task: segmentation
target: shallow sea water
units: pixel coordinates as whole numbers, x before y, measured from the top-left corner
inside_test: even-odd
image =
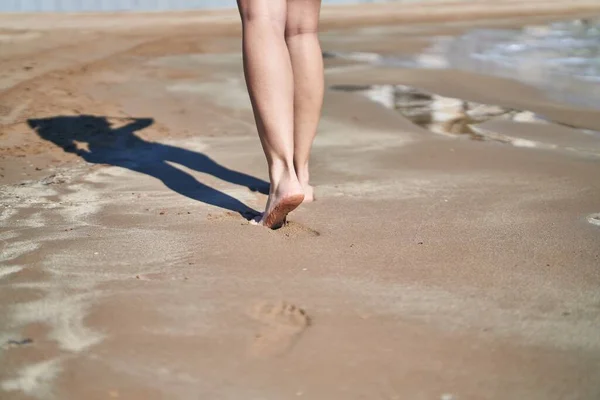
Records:
[[[422,68],[451,68],[489,75],[514,79],[541,89],[553,99],[579,106],[600,109],[600,20],[575,20],[544,25],[530,26],[519,29],[476,29],[456,37],[436,37],[431,47],[421,54],[412,58],[390,57],[382,58],[377,61],[391,66]]]

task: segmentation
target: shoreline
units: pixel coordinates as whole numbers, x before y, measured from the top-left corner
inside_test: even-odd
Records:
[[[484,0],[474,1],[429,2],[422,4],[393,4],[385,3],[323,6],[321,17],[321,26],[324,31],[332,29],[373,26],[383,26],[401,23],[406,24],[415,24],[440,22],[469,22],[478,20],[516,18],[555,18],[567,19],[580,16],[600,15],[600,6],[596,1],[582,0],[571,1],[568,5],[558,0],[538,0],[525,3],[512,0],[494,1]],[[59,29],[113,30],[118,31],[134,28],[139,29],[151,24],[161,27],[188,26],[200,23],[213,25],[239,30],[239,17],[236,9],[208,10],[145,12],[102,12],[78,13],[0,13],[0,29],[34,29],[38,30]],[[127,26],[118,25],[122,21],[126,21]],[[79,17],[75,22],[72,17]],[[19,16],[16,22],[14,16]]]

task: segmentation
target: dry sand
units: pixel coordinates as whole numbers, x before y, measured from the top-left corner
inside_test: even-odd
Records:
[[[263,207],[266,171],[240,69],[239,32],[234,11],[175,14],[63,16],[0,16],[0,262],[0,398],[14,399],[600,399],[600,145],[593,138],[563,124],[600,131],[599,113],[554,102],[538,91],[515,82],[456,71],[423,71],[378,68],[371,63],[327,58],[327,85],[405,84],[446,96],[540,113],[558,123],[492,122],[484,128],[505,139],[477,141],[433,134],[358,93],[328,90],[319,135],[314,146],[313,175],[319,200],[293,212],[289,225],[275,232],[252,226],[240,215]],[[431,34],[458,32],[474,26],[516,26],[542,20],[600,13],[598,1],[532,1],[449,1],[441,5],[334,7],[323,10],[323,50],[411,54],[425,47]]]

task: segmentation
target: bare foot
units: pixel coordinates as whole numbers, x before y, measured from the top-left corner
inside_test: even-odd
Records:
[[[287,215],[296,208],[304,201],[304,194],[296,194],[281,198],[272,202],[274,206],[272,207],[270,211],[264,213],[260,222],[263,225],[272,229],[276,229],[282,226],[285,222]]]
[[[309,173],[308,165],[307,163],[302,166],[296,166],[297,177],[302,187],[303,191],[305,195],[304,202],[309,203],[315,201],[314,188],[309,183],[310,178]]]
[[[314,187],[308,184],[302,184],[305,197],[304,198],[303,202],[305,203],[309,203],[315,201],[314,188]]]
[[[296,180],[293,179],[288,181],[280,183],[275,190],[275,191],[270,194],[265,211],[260,219],[258,223],[272,229],[276,229],[282,226],[284,223],[288,214],[299,206],[303,201],[305,197],[300,183]]]

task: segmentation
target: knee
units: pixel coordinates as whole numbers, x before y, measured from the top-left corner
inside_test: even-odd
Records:
[[[255,26],[268,27],[277,33],[281,33],[283,35],[285,28],[286,20],[285,15],[277,10],[271,9],[267,7],[256,7],[250,5],[246,6],[241,6],[239,9],[243,27]]]
[[[311,35],[316,36],[318,33],[318,24],[306,23],[301,23],[297,24],[293,23],[289,23],[285,28],[285,35],[286,39],[292,38],[297,36],[306,35]]]

